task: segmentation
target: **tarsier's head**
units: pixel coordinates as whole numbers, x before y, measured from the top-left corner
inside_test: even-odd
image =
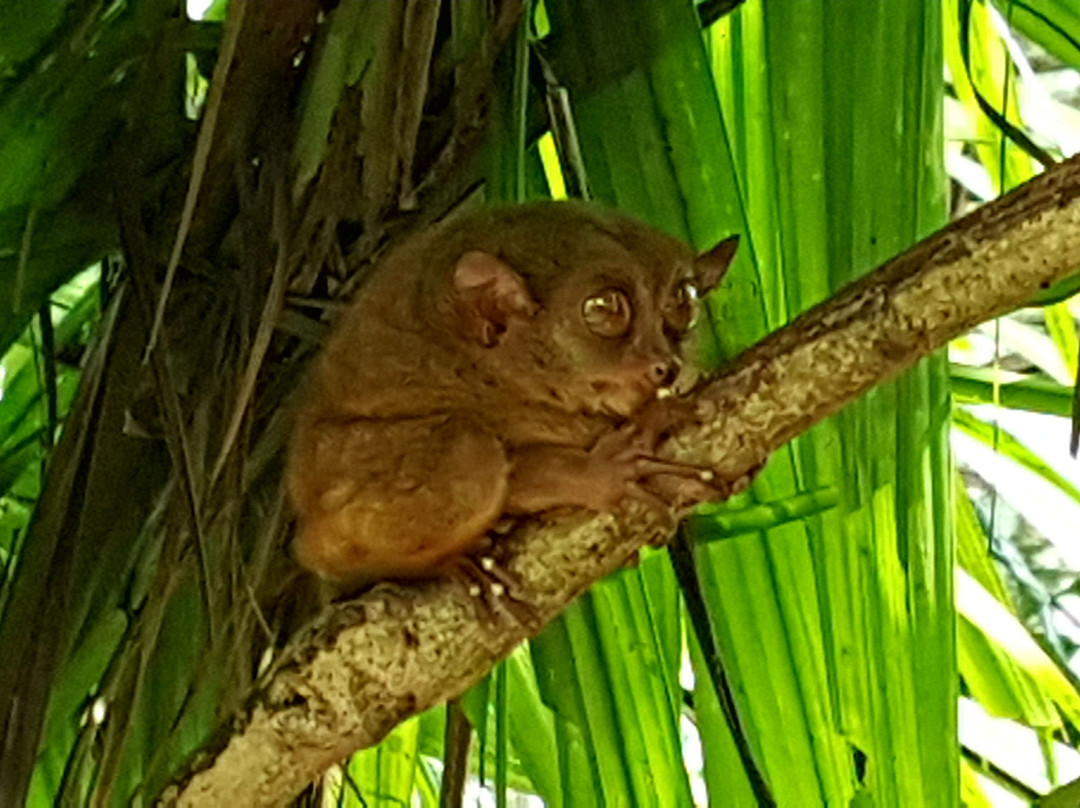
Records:
[[[718,284],[735,253],[737,238],[729,238],[699,257],[679,241],[627,217],[578,203],[541,203],[493,211],[477,219],[487,230],[468,228],[462,233],[462,251],[454,264],[452,282],[461,329],[479,349],[475,354],[505,385],[518,389],[532,400],[545,400],[564,408],[627,417],[676,381],[681,368],[680,347],[698,312],[698,298]]]

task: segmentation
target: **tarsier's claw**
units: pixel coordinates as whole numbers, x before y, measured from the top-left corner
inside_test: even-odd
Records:
[[[520,590],[520,586],[511,574],[499,567],[494,558],[487,556],[463,556],[453,559],[446,573],[453,579],[464,584],[469,595],[476,603],[483,617],[537,628],[540,623],[539,617],[530,605],[515,597],[513,593]]]
[[[666,460],[650,455],[637,454],[637,468],[642,475],[667,475],[697,479],[709,483],[715,476],[713,470],[694,464]]]

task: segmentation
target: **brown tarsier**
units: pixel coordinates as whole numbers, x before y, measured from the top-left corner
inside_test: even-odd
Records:
[[[409,241],[378,263],[316,360],[292,436],[287,487],[301,519],[295,549],[301,565],[332,581],[360,583],[387,578],[428,578],[455,571],[503,519],[567,506],[614,512],[628,496],[656,500],[680,480],[699,487],[712,479],[708,470],[660,459],[653,451],[672,398],[663,398],[679,373],[679,346],[695,316],[696,296],[718,283],[736,250],[734,237],[698,257],[680,242],[628,217],[578,202],[549,202],[485,210],[457,216]]]

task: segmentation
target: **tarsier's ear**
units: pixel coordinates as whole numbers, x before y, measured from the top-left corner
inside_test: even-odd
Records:
[[[512,317],[528,318],[534,315],[538,307],[521,276],[500,258],[488,252],[473,250],[462,255],[455,266],[453,283],[463,321],[464,335],[488,347],[495,345]]]
[[[739,235],[733,235],[721,241],[714,247],[698,256],[695,260],[695,274],[699,289],[699,294],[703,294],[714,288],[722,279],[726,273],[736,253],[739,240]]]

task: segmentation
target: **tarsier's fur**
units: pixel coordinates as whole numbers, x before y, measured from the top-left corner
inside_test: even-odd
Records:
[[[316,360],[292,436],[287,480],[290,496],[301,518],[295,553],[302,564],[326,578],[351,581],[434,576],[479,544],[502,515],[528,514],[566,505],[609,510],[665,469],[636,425],[677,370],[677,351],[691,316],[680,285],[690,280],[704,290],[718,282],[734,250],[732,241],[699,258],[684,244],[628,217],[580,203],[551,202],[477,211],[456,217],[410,240],[379,263]],[[626,333],[616,337],[593,334],[583,320],[583,301],[604,289],[618,289],[633,312]]]

